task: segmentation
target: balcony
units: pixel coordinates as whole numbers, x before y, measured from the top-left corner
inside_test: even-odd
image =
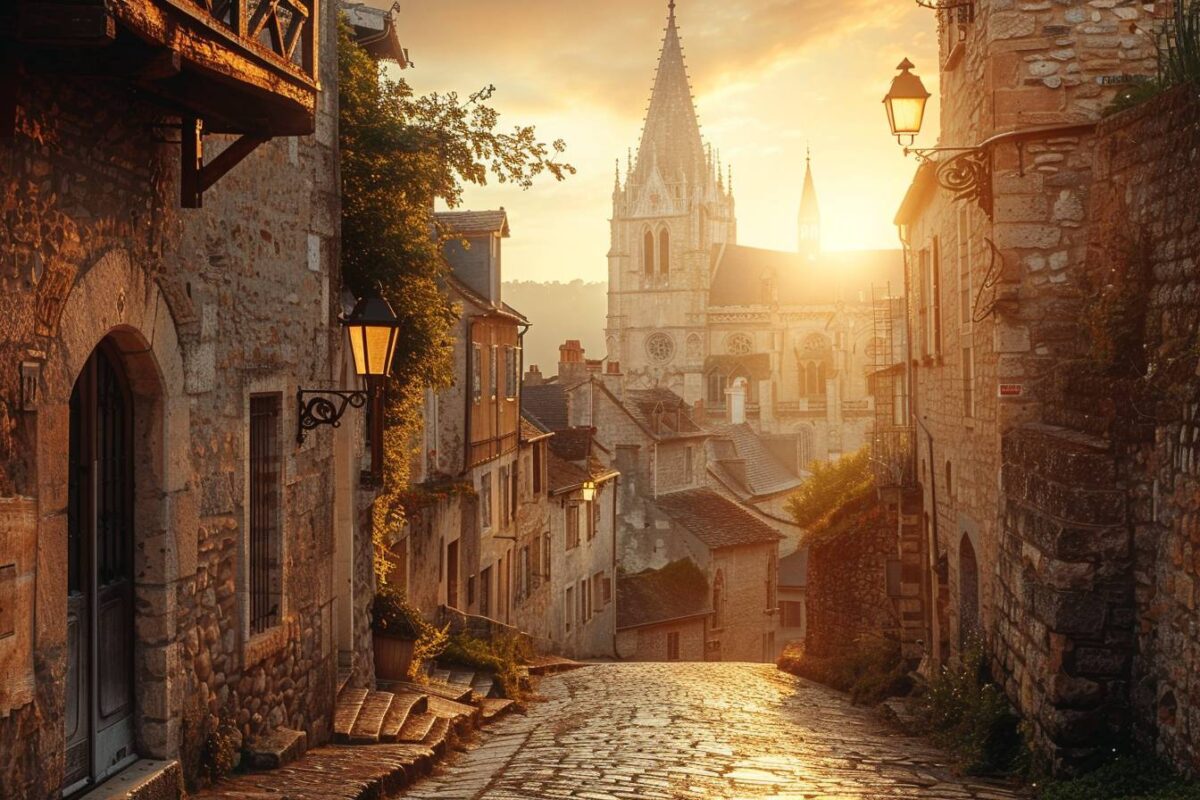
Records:
[[[0,11],[0,50],[12,48],[9,73],[0,77],[0,89],[6,80],[20,80],[20,74],[99,76],[124,80],[163,105],[169,116],[177,117],[182,130],[183,206],[197,206],[203,192],[259,144],[275,136],[300,136],[313,133],[318,89],[319,0],[19,0]],[[229,134],[241,137],[208,165],[203,160],[202,143],[204,134]],[[0,108],[1,136],[11,133],[12,108]],[[0,104],[11,101],[14,94],[0,90]]]

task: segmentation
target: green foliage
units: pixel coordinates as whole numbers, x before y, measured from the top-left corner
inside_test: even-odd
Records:
[[[527,663],[532,654],[526,641],[517,635],[498,635],[489,640],[480,639],[461,632],[451,637],[442,657],[443,661],[493,673],[500,685],[505,697],[516,700],[522,699],[525,693],[523,664]]]
[[[345,23],[339,31],[339,137],[342,184],[341,262],[344,284],[358,296],[377,286],[402,323],[385,416],[385,475],[374,518],[380,581],[388,579],[387,538],[404,520],[398,495],[407,483],[412,430],[419,419],[419,402],[425,387],[442,387],[451,383],[452,326],[458,312],[440,289],[445,269],[433,212],[437,198],[454,207],[460,202],[465,183],[484,184],[490,177],[528,189],[538,176],[547,175],[561,181],[575,169],[556,160],[566,147],[560,140],[547,144],[539,140],[533,127],[519,126],[507,132],[499,130],[499,114],[485,103],[495,91],[492,86],[464,100],[454,93],[417,96],[404,80],[385,80],[379,65],[356,42]]]
[[[923,729],[932,731],[936,743],[956,754],[970,773],[980,774],[1011,772],[1017,767],[1026,750],[1018,730],[1019,720],[999,687],[990,681],[982,641],[976,637],[963,651],[958,665],[942,667],[920,702],[918,714]]]
[[[1038,795],[1039,800],[1200,800],[1200,783],[1183,780],[1167,766],[1154,759],[1121,756],[1093,772],[1075,779],[1053,782],[1043,787]]]
[[[809,468],[813,476],[788,500],[786,508],[800,527],[808,529],[820,523],[836,510],[868,496],[874,491],[874,481],[870,468],[868,451],[864,448],[835,462],[814,461]]]
[[[390,583],[379,587],[372,605],[372,629],[381,635],[414,641],[413,655],[408,677],[412,680],[419,678],[421,666],[442,654],[449,642],[448,627],[439,628],[425,621],[418,609],[410,603],[400,590]]]
[[[1157,73],[1154,78],[1133,84],[1119,92],[1107,110],[1111,114],[1134,107],[1173,87],[1188,84],[1200,87],[1200,0],[1179,0],[1174,4],[1173,15],[1155,35],[1158,54]]]
[[[786,649],[777,663],[780,669],[848,693],[853,703],[860,705],[876,705],[889,698],[908,694],[912,689],[912,682],[898,642],[880,637],[861,639],[853,652],[831,658],[815,658],[804,653],[802,648]]]

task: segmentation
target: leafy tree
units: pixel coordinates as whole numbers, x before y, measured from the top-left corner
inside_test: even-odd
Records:
[[[811,476],[788,501],[786,507],[801,528],[811,529],[836,510],[869,494],[874,491],[873,477],[870,468],[868,451],[864,448],[835,462],[814,461],[810,466]]]
[[[561,140],[548,144],[539,140],[533,127],[520,125],[507,133],[499,129],[499,114],[486,104],[495,90],[490,86],[464,100],[455,93],[416,96],[406,81],[385,79],[379,64],[357,45],[345,23],[339,31],[339,136],[342,184],[342,264],[344,284],[359,296],[377,286],[401,320],[397,359],[387,394],[384,490],[376,506],[375,531],[380,537],[403,516],[397,498],[407,482],[411,437],[422,391],[427,387],[444,387],[453,380],[450,367],[453,344],[451,329],[458,313],[440,289],[445,267],[441,254],[444,233],[437,229],[433,212],[435,199],[458,206],[466,183],[485,185],[489,178],[529,188],[538,176],[548,175],[559,181],[576,170],[557,160],[566,148]]]

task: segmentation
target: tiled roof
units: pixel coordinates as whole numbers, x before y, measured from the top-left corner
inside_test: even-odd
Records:
[[[793,553],[780,559],[778,565],[778,577],[777,582],[779,586],[792,587],[806,587],[807,581],[808,547],[800,547]]]
[[[435,213],[435,218],[439,224],[450,231],[462,234],[499,233],[503,236],[508,236],[510,232],[506,212],[503,208],[498,210],[472,211],[452,211]]]
[[[720,426],[714,432],[718,435],[709,441],[710,463],[732,488],[749,497],[757,497],[776,494],[799,488],[804,481],[775,456],[749,424]]]
[[[530,442],[550,436],[552,432],[548,430],[535,419],[524,413],[522,413],[520,422],[521,426],[520,437],[522,442]]]
[[[547,467],[549,488],[552,493],[580,485],[591,478],[588,472],[584,468],[562,458],[551,451],[548,456]]]
[[[660,511],[685,528],[694,536],[711,549],[753,544],[764,544],[777,542],[783,537],[772,528],[733,502],[709,489],[695,489],[658,496],[653,502]]]
[[[903,284],[903,257],[900,249],[839,251],[824,251],[813,257],[794,252],[778,251],[734,245],[715,245],[712,254],[712,277],[709,299],[709,306],[810,305],[832,305],[841,301],[870,302],[872,286],[890,284],[895,287]]]
[[[712,613],[708,583],[702,571],[691,560],[681,559],[656,570],[648,570],[632,575],[620,575],[617,581],[617,629],[637,627]]]
[[[625,391],[624,405],[630,414],[645,428],[660,438],[701,433],[702,429],[690,417],[690,408],[683,399],[669,389],[661,388],[652,389],[629,389]]]
[[[589,427],[576,427],[557,431],[550,443],[550,450],[560,458],[569,461],[576,462],[585,461],[591,453],[591,446],[594,433],[594,429]]]
[[[553,431],[566,430],[569,426],[566,394],[563,386],[558,383],[549,383],[538,386],[523,386],[521,394],[522,413],[534,417],[545,429]]]

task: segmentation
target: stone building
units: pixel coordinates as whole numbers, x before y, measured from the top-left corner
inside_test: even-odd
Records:
[[[625,388],[614,363],[602,374],[597,363],[587,361],[576,341],[564,344],[557,378],[524,387],[527,406],[541,420],[554,419],[564,429],[581,428],[594,429],[595,443],[620,475],[617,500],[616,555],[618,582],[633,577],[641,596],[661,582],[650,575],[683,558],[698,567],[712,591],[713,618],[702,625],[707,659],[756,661],[773,659],[777,645],[776,580],[780,533],[733,499],[708,488],[707,441],[712,434],[697,425],[687,404],[670,390]],[[618,589],[618,626],[623,630],[658,625],[661,620],[641,617],[636,610],[621,609]],[[621,657],[632,657],[644,646],[662,649],[628,632],[618,637]]]
[[[707,661],[706,643],[713,613],[708,581],[698,566],[689,558],[683,558],[656,569],[648,569],[617,579],[618,609],[616,637],[617,656],[636,661]]]
[[[421,437],[421,459],[413,475],[415,500],[401,539],[393,545],[409,599],[431,617],[443,607],[509,624],[513,613],[515,556],[522,481],[520,396],[521,340],[529,322],[519,313],[504,303],[501,296],[501,241],[510,235],[505,211],[437,213],[437,222],[450,237],[443,248],[450,270],[444,289],[461,310],[454,327],[453,386],[427,393]]]
[[[189,780],[196,774],[205,740],[220,721],[234,725],[245,741],[289,727],[314,744],[329,739],[339,663],[359,667],[358,682],[371,680],[368,616],[372,570],[359,479],[363,422],[354,411],[339,429],[318,428],[299,441],[296,389],[357,388],[340,324],[336,4],[296,4],[315,13],[281,28],[274,5],[252,20],[154,0],[5,4],[0,11],[0,45],[6,63],[0,102],[0,257],[7,287],[0,333],[0,496],[0,797],[57,798],[99,783],[140,758],[177,759]]]
[[[916,484],[926,568],[922,577],[932,664],[954,658],[974,631],[984,635],[997,677],[1027,722],[1035,745],[1060,769],[1083,767],[1134,735],[1187,769],[1196,770],[1195,699],[1185,677],[1197,646],[1185,495],[1196,496],[1190,461],[1195,357],[1184,353],[1196,313],[1190,309],[1195,257],[1194,161],[1178,157],[1196,144],[1195,99],[1176,91],[1141,108],[1105,118],[1118,91],[1156,70],[1155,33],[1174,4],[1089,2],[1017,5],[982,1],[938,13],[942,123],[939,145],[967,150],[927,153],[896,218],[906,246],[912,432],[911,467],[882,462],[885,485]]]
[[[702,403],[701,421],[726,418],[726,389],[740,377],[747,381],[746,417],[756,429],[788,440],[797,470],[813,459],[833,458],[864,446],[872,417],[866,374],[873,358],[872,293],[885,294],[903,281],[900,250],[829,252],[821,248],[819,208],[810,164],[804,178],[795,252],[780,252],[739,245],[731,176],[722,175],[718,157],[703,143],[691,96],[673,3],[638,153],[614,188],[609,258],[608,362],[620,364],[631,388],[668,388],[692,404]]]

